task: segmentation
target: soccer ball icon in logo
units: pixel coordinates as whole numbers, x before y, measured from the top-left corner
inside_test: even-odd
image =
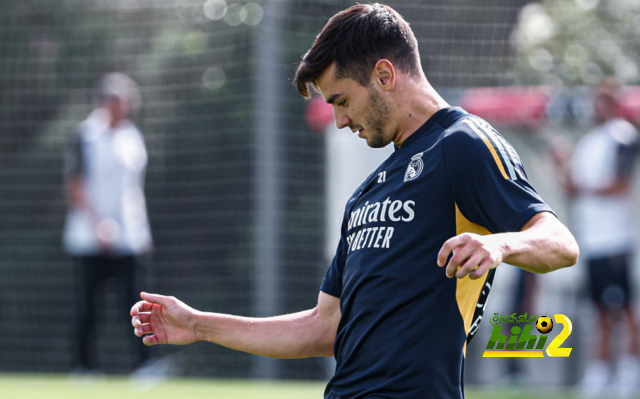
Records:
[[[541,316],[537,319],[536,323],[536,327],[538,331],[542,334],[547,334],[552,331],[553,326],[553,322],[551,318],[547,316]]]

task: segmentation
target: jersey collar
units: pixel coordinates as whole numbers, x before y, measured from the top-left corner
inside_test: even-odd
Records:
[[[441,109],[434,114],[419,128],[402,143],[402,147],[398,148],[394,143],[395,150],[403,149],[411,145],[415,141],[431,130],[431,128],[437,124],[446,129],[453,124],[454,121],[462,116],[469,114],[460,107],[447,107],[442,109]]]

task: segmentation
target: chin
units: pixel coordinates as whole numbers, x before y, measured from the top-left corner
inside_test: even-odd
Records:
[[[367,139],[367,145],[371,148],[382,148],[386,147],[389,143],[387,142],[376,140],[371,140]]]
[[[370,148],[383,148],[387,146],[391,141],[392,140],[387,140],[381,135],[373,135],[375,136],[365,137],[367,144]]]

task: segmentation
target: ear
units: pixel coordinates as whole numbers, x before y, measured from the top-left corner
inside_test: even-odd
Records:
[[[372,75],[372,79],[376,85],[378,85],[382,90],[386,91],[390,91],[394,89],[396,81],[396,75],[395,70],[393,64],[389,60],[385,59],[380,59],[375,65],[373,69]]]

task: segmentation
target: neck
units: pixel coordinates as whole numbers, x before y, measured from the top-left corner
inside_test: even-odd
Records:
[[[415,132],[432,116],[438,111],[449,106],[449,105],[433,88],[424,77],[418,85],[408,79],[403,82],[398,93],[402,93],[402,97],[398,99],[396,103],[401,105],[397,110],[396,118],[398,125],[397,133],[393,141],[397,147],[401,147],[402,143]]]
[[[608,115],[599,119],[598,124],[599,125],[603,125],[609,122],[617,117],[617,115],[613,114],[609,115]]]
[[[115,129],[119,127],[123,119],[124,118],[118,118],[111,116],[109,120],[109,125],[111,129]]]

